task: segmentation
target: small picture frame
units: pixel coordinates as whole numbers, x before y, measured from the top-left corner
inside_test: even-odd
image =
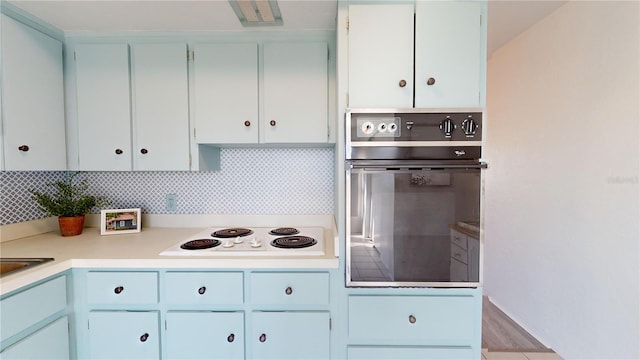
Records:
[[[124,234],[131,233],[136,233],[141,231],[141,208],[134,208],[132,209],[113,209],[101,210],[100,225],[100,235],[106,235]]]

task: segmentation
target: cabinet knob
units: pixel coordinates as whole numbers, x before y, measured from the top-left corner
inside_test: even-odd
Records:
[[[115,154],[120,155],[124,152],[120,149],[116,149],[115,152]]]
[[[291,295],[293,291],[294,290],[290,287],[287,287],[285,290],[285,294],[287,295]]]
[[[269,122],[271,126],[275,126],[276,125],[276,121],[274,120],[272,120]]]
[[[266,342],[266,333],[265,335],[264,333],[260,335],[259,340],[262,343]]]
[[[119,286],[115,288],[114,291],[115,294],[119,294],[123,292],[124,288],[123,286]]]
[[[412,324],[416,323],[416,319],[417,320],[415,316],[411,315],[409,317],[409,322]]]
[[[404,88],[406,85],[407,84],[405,80],[400,80],[399,83],[399,87]]]
[[[25,152],[29,151],[29,146],[27,145],[22,145],[18,147],[18,150],[21,151]]]
[[[235,336],[233,333],[231,334],[227,337],[227,341],[230,343],[231,343],[235,340]]]
[[[148,333],[144,333],[141,337],[140,335],[140,341],[142,342],[146,342],[149,336],[149,334]]]
[[[431,77],[427,79],[427,85],[429,85],[430,86],[435,84],[435,78]]]
[[[143,148],[139,151],[143,154],[147,154],[148,152],[149,151],[145,148]]]
[[[249,127],[251,124],[251,122],[247,120],[245,121],[244,122],[244,126]]]
[[[206,290],[206,288],[207,287],[203,286],[198,289],[198,293],[201,295],[205,294]]]

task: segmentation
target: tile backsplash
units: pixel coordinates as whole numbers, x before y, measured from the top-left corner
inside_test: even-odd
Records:
[[[334,209],[334,154],[332,148],[221,148],[221,170],[213,172],[88,172],[82,175],[87,178],[92,192],[107,197],[112,203],[110,208],[141,208],[143,213],[166,214],[332,214]],[[4,225],[43,218],[44,214],[30,197],[29,189],[46,190],[47,184],[65,177],[66,172],[2,172],[0,179],[1,190],[0,225]],[[166,194],[176,194],[177,209],[174,213],[165,209],[165,198]]]

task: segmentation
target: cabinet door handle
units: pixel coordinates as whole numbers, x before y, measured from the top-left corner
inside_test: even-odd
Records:
[[[244,126],[249,127],[251,124],[251,122],[247,120],[245,121],[244,122]]]
[[[142,342],[146,342],[149,336],[149,334],[148,333],[144,333],[141,337],[140,335],[140,341]]]
[[[262,343],[266,342],[266,333],[265,335],[264,333],[260,335],[259,340]]]
[[[427,79],[427,85],[429,85],[430,86],[435,84],[435,78],[431,77]]]
[[[198,289],[198,293],[201,295],[205,294],[206,290],[206,288],[207,287],[203,286]]]
[[[29,151],[29,146],[27,145],[22,145],[18,147],[19,152],[20,151],[27,152]]]
[[[415,316],[411,315],[409,317],[409,322],[412,324],[416,323],[417,320]]]
[[[227,338],[227,341],[230,343],[234,342],[235,338],[235,336],[232,332]]]
[[[119,294],[123,292],[124,288],[123,286],[119,286],[115,288],[114,291],[115,294]]]
[[[143,148],[139,151],[143,154],[147,154],[148,152],[149,151],[145,148]]]
[[[406,85],[407,84],[405,80],[400,80],[399,83],[399,87],[404,88]]]
[[[285,290],[285,294],[287,295],[291,295],[293,291],[294,290],[290,287],[287,287]]]
[[[275,120],[271,120],[270,123],[271,126],[275,126],[276,125],[276,121]]]
[[[116,149],[115,152],[115,154],[120,155],[123,153],[123,150],[120,149]]]

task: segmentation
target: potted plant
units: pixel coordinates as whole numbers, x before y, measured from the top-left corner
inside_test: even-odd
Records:
[[[81,234],[84,226],[84,222],[85,214],[95,207],[100,207],[108,205],[111,202],[104,197],[91,195],[87,194],[88,186],[87,180],[83,179],[74,182],[75,177],[80,173],[76,172],[71,174],[64,180],[57,181],[48,185],[53,189],[53,193],[47,193],[31,190],[32,197],[38,204],[43,211],[52,216],[58,216],[60,231],[62,236],[72,236]]]

